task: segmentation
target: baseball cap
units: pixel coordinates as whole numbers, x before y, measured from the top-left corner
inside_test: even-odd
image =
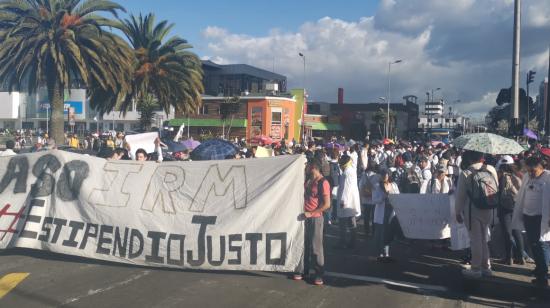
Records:
[[[499,161],[501,165],[504,164],[514,164],[514,162],[513,158],[509,155],[504,155],[506,156],[501,157],[500,161]]]
[[[499,161],[498,161],[496,165],[496,169],[500,169],[500,166],[505,165],[515,164],[513,158],[509,155],[503,155]]]

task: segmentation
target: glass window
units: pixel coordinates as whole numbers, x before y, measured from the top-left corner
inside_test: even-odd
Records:
[[[282,113],[279,111],[273,111],[272,114],[272,124],[281,124],[282,122]]]

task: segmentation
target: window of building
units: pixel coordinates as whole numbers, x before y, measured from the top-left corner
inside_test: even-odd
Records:
[[[440,119],[435,118],[434,121],[436,123],[440,122],[438,120]]]
[[[272,124],[281,124],[282,122],[282,115],[281,111],[272,111]]]
[[[453,123],[457,123],[457,119],[453,119]]]
[[[271,129],[270,134],[272,138],[277,139],[281,139],[282,118],[282,108],[272,108],[271,111]]]

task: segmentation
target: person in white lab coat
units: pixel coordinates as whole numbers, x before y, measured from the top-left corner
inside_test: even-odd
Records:
[[[548,265],[550,258],[550,171],[544,169],[545,165],[543,160],[537,157],[528,157],[525,162],[526,168],[528,172],[524,175],[522,184],[516,198],[516,203],[513,214],[512,222],[514,229],[526,231],[527,238],[527,242],[531,249],[536,266],[534,272],[535,278],[532,282],[535,286],[544,287],[548,287]]]
[[[391,226],[390,221],[394,218],[395,214],[388,198],[390,194],[398,194],[399,190],[398,185],[392,181],[390,171],[387,169],[382,170],[380,175],[381,181],[373,190],[372,201],[376,204],[374,216],[375,234],[377,260],[381,262],[388,262],[392,261],[389,252],[389,245],[386,240],[388,232],[391,232]]]
[[[340,237],[340,248],[354,248],[356,237],[356,217],[361,216],[361,207],[356,168],[352,167],[352,161],[350,157],[345,155],[340,158],[339,163],[342,172],[339,178],[339,182],[337,200],[337,216],[339,221]],[[350,232],[350,239],[346,242],[346,233]]]

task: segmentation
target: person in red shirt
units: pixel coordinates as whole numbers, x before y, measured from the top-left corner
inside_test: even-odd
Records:
[[[323,232],[324,221],[323,212],[329,209],[331,197],[330,190],[330,185],[321,173],[321,164],[314,160],[306,166],[306,177],[304,201],[304,210],[303,219],[305,220],[304,245],[304,257],[298,268],[298,273],[294,275],[294,280],[300,280],[309,275],[310,268],[313,267],[315,274],[313,282],[316,285],[323,285],[324,263]]]

